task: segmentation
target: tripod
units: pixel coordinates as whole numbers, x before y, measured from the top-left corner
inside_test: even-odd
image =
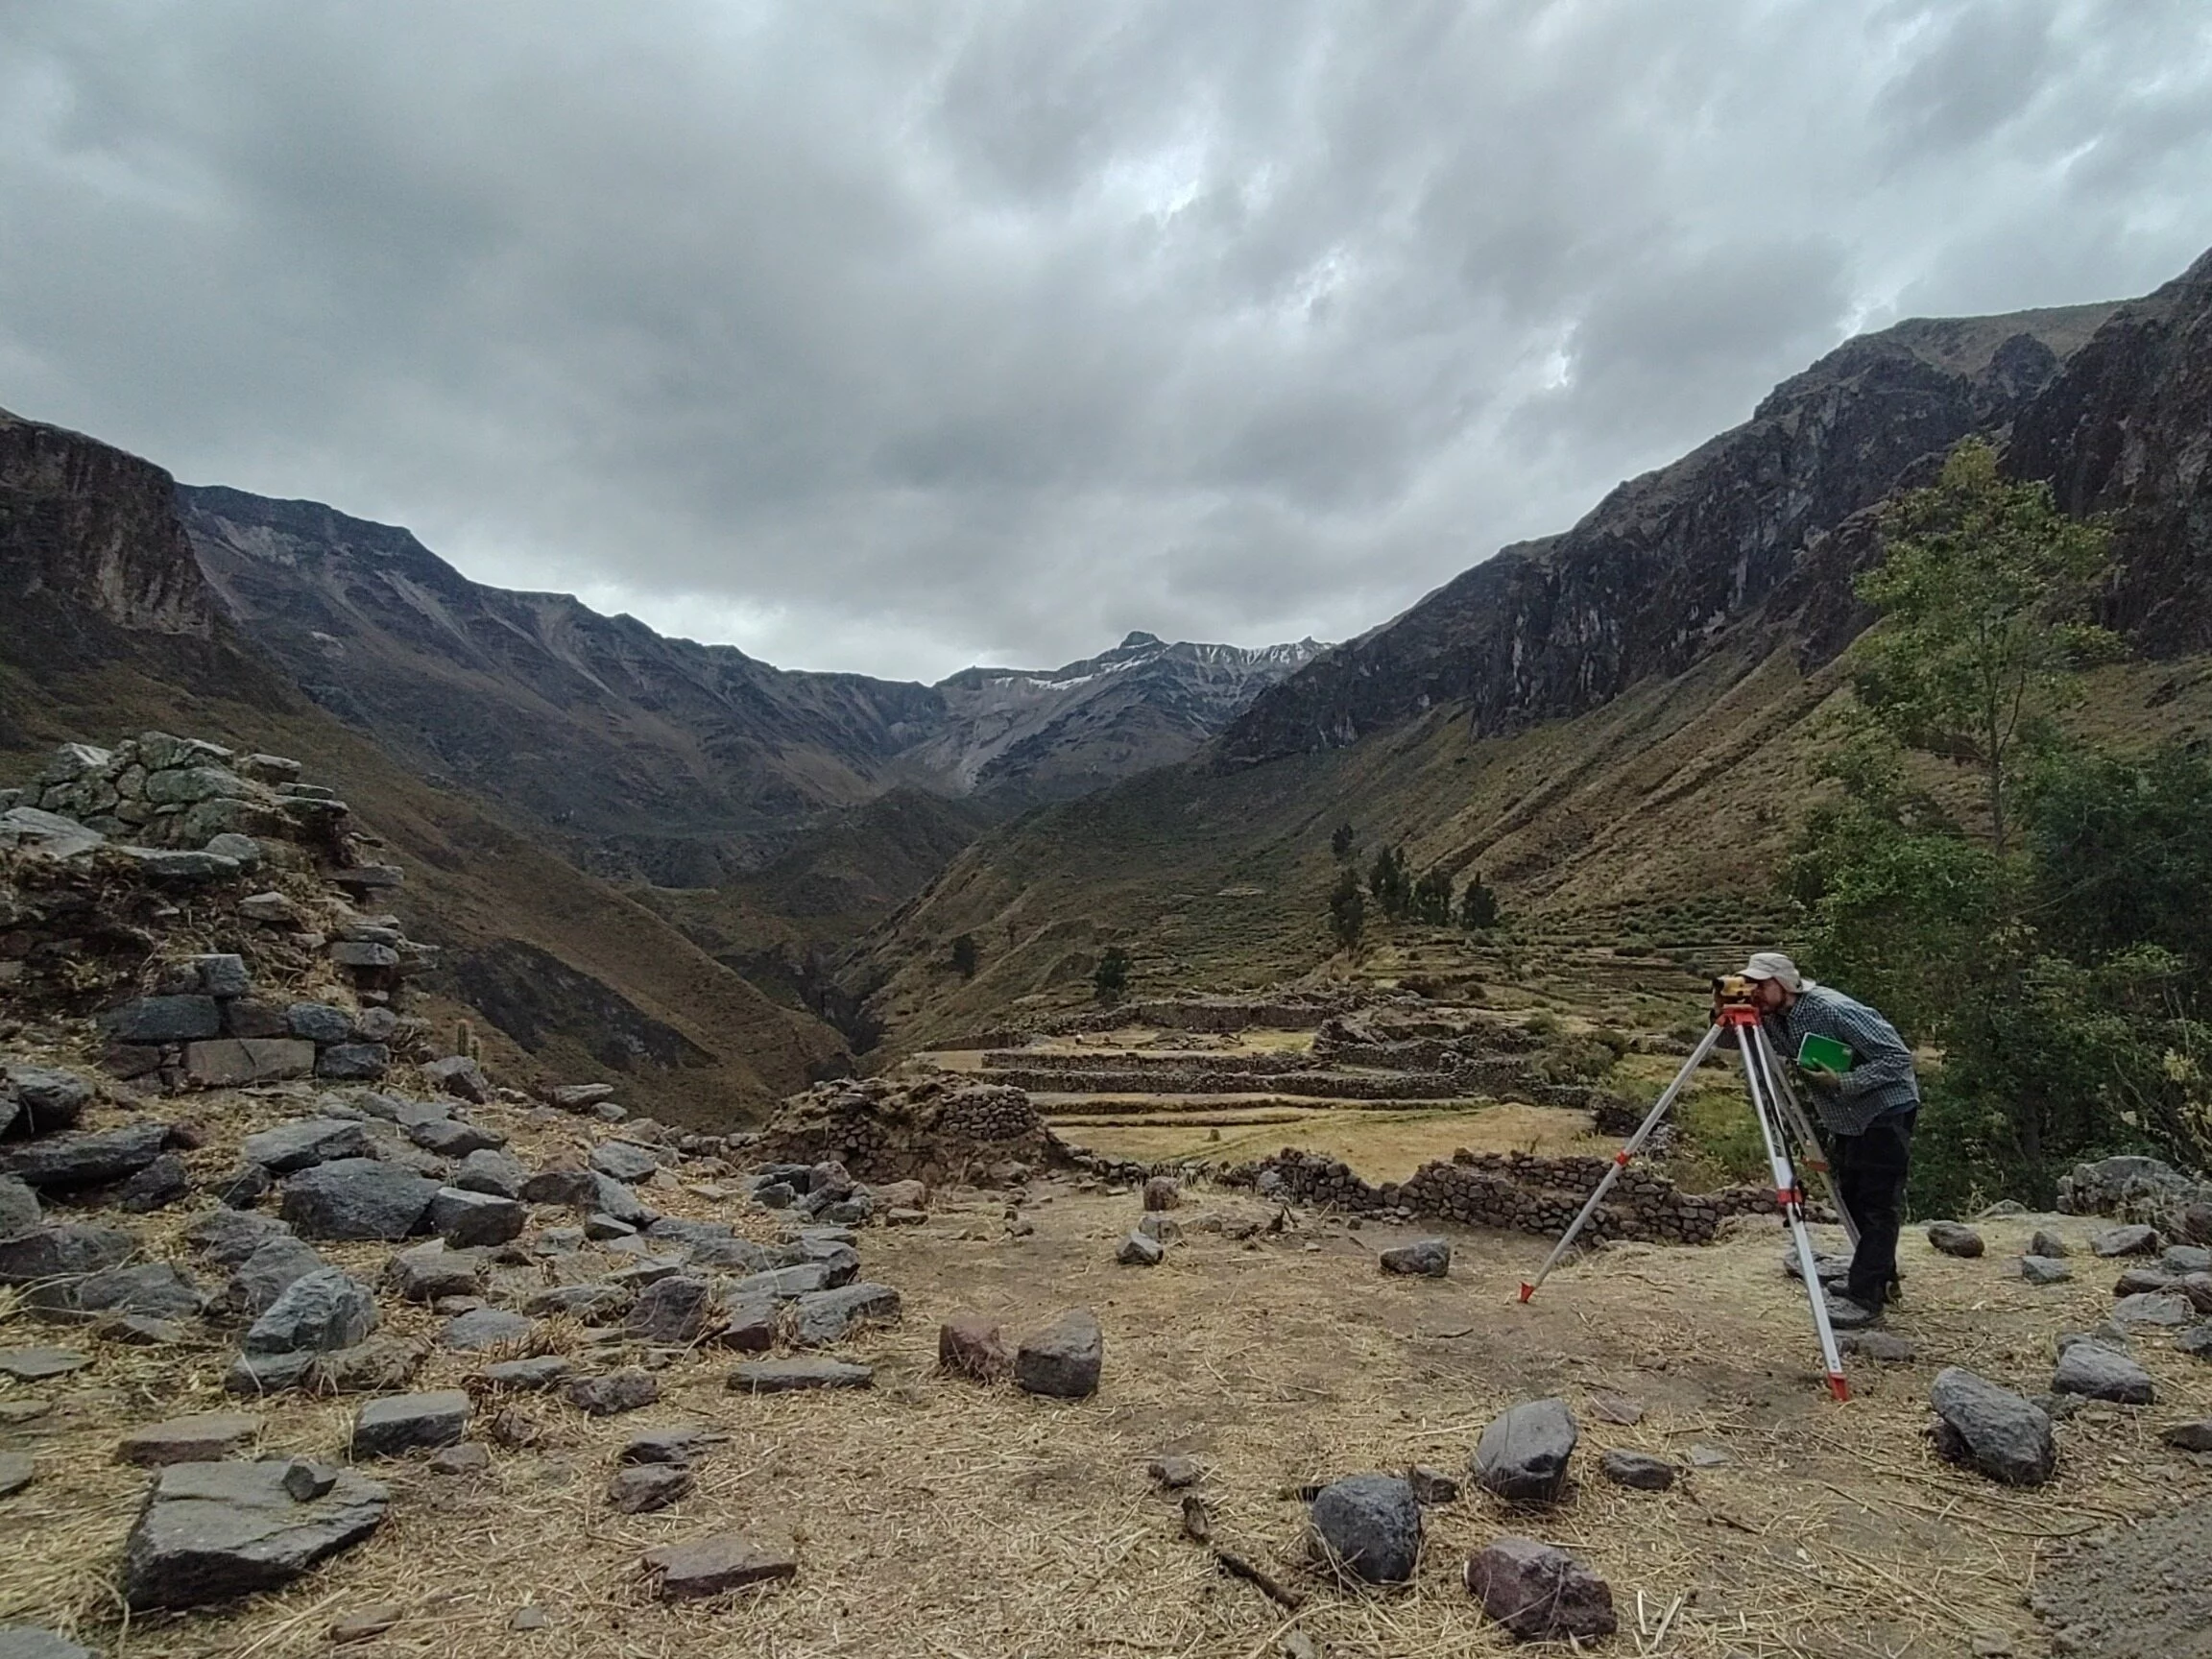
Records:
[[[1830,1393],[1837,1401],[1848,1400],[1848,1387],[1806,1225],[1803,1189],[1791,1161],[1788,1139],[1795,1139],[1801,1160],[1821,1175],[1833,1205],[1855,1247],[1859,1230],[1839,1195],[1811,1122],[1790,1086],[1753,1004],[1722,995],[1716,1006],[1713,1023],[1654,1106],[1623,1145],[1534,1278],[1520,1286],[1520,1301],[1527,1303],[1575,1243],[1630,1161],[1653,1134],[1697,1069],[1718,1045],[1723,1031],[1733,1031],[1743,1065],[1746,1089],[1770,1164],[1777,1203],[1791,1232],[1800,1270],[1808,1290]]]

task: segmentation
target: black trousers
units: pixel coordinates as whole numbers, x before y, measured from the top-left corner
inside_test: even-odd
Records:
[[[1847,1280],[1846,1296],[1860,1305],[1876,1310],[1892,1297],[1897,1278],[1896,1257],[1905,1190],[1910,1166],[1911,1140],[1917,1115],[1916,1109],[1883,1115],[1859,1135],[1832,1135],[1829,1155],[1841,1200],[1857,1225],[1860,1237]]]

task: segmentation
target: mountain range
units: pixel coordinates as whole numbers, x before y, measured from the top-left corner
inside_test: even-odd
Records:
[[[2013,475],[2048,481],[2067,510],[2107,516],[2120,564],[2106,610],[2139,655],[2104,674],[2087,718],[2132,732],[2212,731],[2212,255],[2144,300],[1985,318],[1911,321],[1845,343],[1763,398],[1745,422],[1610,493],[1572,529],[1488,557],[1397,617],[1338,647],[1172,645],[1146,634],[1057,670],[974,667],[934,685],[781,669],[549,595],[471,583],[409,534],[316,505],[190,486],[92,439],[0,415],[0,752],[156,726],[294,753],[337,783],[408,868],[452,966],[438,994],[488,1022],[518,1061],[630,1075],[625,1088],[688,1120],[755,1111],[765,1097],[848,1066],[880,1035],[887,1055],[1029,1003],[1074,1000],[1107,943],[1132,950],[1141,988],[1266,982],[1322,965],[1332,831],[1349,822],[1361,848],[1400,842],[1417,867],[1483,872],[1533,931],[1658,929],[1761,910],[1777,854],[1811,796],[1840,651],[1869,620],[1849,579],[1879,555],[1878,510],[1968,435],[1996,443]],[[973,976],[948,971],[950,942],[967,934],[980,958]],[[650,1025],[684,1042],[632,1040]]]

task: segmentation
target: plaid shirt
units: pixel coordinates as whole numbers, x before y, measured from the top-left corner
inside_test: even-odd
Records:
[[[1834,1086],[1815,1081],[1808,1090],[1823,1125],[1833,1133],[1853,1135],[1864,1132],[1878,1117],[1919,1106],[1920,1094],[1911,1050],[1892,1024],[1878,1012],[1829,987],[1809,983],[1784,1014],[1762,1016],[1767,1032],[1785,1056],[1793,1061],[1805,1037],[1815,1034],[1843,1044],[1852,1055],[1852,1066]]]

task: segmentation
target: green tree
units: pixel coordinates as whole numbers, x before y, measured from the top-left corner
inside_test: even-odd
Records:
[[[2011,847],[2009,784],[2023,753],[2046,743],[2053,733],[2052,716],[2079,700],[2078,669],[2117,650],[2116,637],[2088,619],[2097,585],[2110,568],[2109,537],[2101,525],[2068,518],[2056,509],[2048,485],[2004,480],[1992,446],[1970,439],[1953,450],[1934,486],[1905,493],[1885,517],[1885,559],[1856,581],[1857,592],[1881,613],[1881,622],[1853,648],[1855,690],[1872,720],[1902,743],[1973,767],[1981,777],[1993,849],[2002,859]]]
[[[1479,871],[1472,875],[1460,897],[1458,910],[1459,926],[1470,931],[1486,931],[1498,925],[1500,913],[1496,896],[1493,890],[1485,884]]]
[[[1412,885],[1402,846],[1386,846],[1378,852],[1368,877],[1368,891],[1387,919],[1396,920],[1405,915],[1410,904]]]
[[[1095,999],[1107,1003],[1118,1001],[1125,992],[1131,968],[1131,961],[1125,950],[1120,945],[1110,945],[1103,952],[1093,974]]]
[[[964,932],[953,939],[950,949],[950,964],[964,979],[972,979],[978,968],[978,949],[972,934]]]
[[[1357,945],[1363,929],[1365,915],[1365,903],[1358,878],[1352,869],[1341,870],[1330,896],[1329,906],[1331,931],[1339,946],[1348,949]]]
[[[1352,823],[1340,823],[1332,833],[1331,842],[1332,855],[1339,862],[1345,862],[1353,857],[1356,848],[1356,833]]]
[[[1438,926],[1448,926],[1452,916],[1453,884],[1451,876],[1439,867],[1423,873],[1411,889],[1409,909],[1421,921]]]

